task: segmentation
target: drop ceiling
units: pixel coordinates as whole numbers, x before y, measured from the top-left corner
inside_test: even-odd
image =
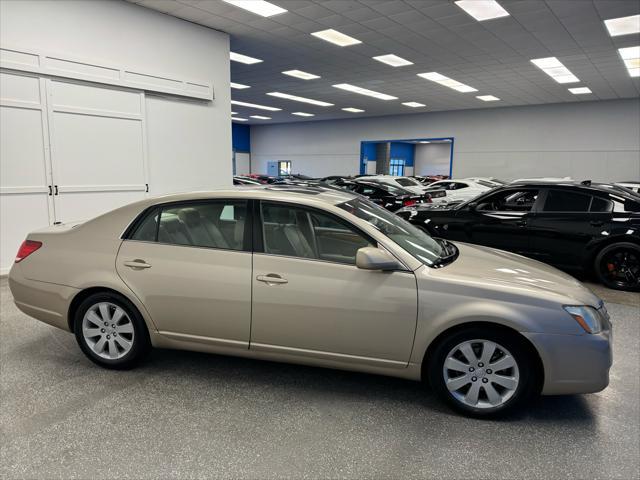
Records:
[[[230,34],[232,51],[264,60],[251,66],[231,61],[231,81],[252,87],[231,91],[233,100],[281,108],[274,112],[233,105],[236,116],[248,119],[247,124],[282,123],[454,110],[640,97],[640,78],[631,78],[617,49],[640,45],[640,33],[613,37],[607,33],[603,20],[640,14],[640,1],[629,0],[498,0],[510,16],[479,22],[449,0],[271,0],[275,4],[286,9],[286,13],[265,18],[219,0],[128,0],[133,3]],[[560,85],[529,60],[556,56],[581,82]],[[340,47],[314,37],[311,33],[332,28],[363,42],[349,47]],[[475,92],[462,93],[417,76],[425,72],[436,72],[479,90]],[[394,96],[397,100],[384,101],[331,87],[342,82]],[[335,104],[327,108],[269,96],[269,92],[279,92]],[[393,54],[408,60],[414,64],[395,68],[371,57]],[[300,70],[322,77],[314,80],[304,80],[281,73],[290,70]],[[567,88],[588,87],[593,93],[574,96]],[[475,97],[483,95],[495,95],[500,101],[484,102]],[[405,102],[419,102],[426,107],[413,108],[405,106]],[[348,107],[363,109],[363,113],[351,113],[341,110]],[[297,116],[293,112],[312,113],[313,117]],[[260,115],[271,120],[253,119],[250,115]]]

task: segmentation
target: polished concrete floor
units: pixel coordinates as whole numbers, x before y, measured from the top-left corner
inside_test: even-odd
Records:
[[[142,367],[128,372],[107,371],[94,366],[78,351],[73,336],[26,317],[13,306],[5,278],[0,281],[1,303],[0,344],[0,387],[1,399],[0,478],[276,478],[456,478],[535,479],[640,478],[640,295],[614,293],[615,303],[607,304],[615,326],[615,358],[610,387],[599,394],[536,399],[527,409],[500,421],[476,421],[453,414],[418,383],[383,377],[184,352],[155,351]]]

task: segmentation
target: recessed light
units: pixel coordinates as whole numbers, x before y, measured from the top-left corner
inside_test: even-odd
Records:
[[[631,77],[640,77],[640,46],[636,46],[634,47],[620,48],[618,51],[626,66]]]
[[[252,118],[262,120],[269,120],[272,118],[270,117],[258,115],[251,115],[250,118]]]
[[[409,61],[398,56],[393,54],[384,55],[373,57],[373,59],[386,64],[390,65],[394,67],[399,67],[404,66],[413,65],[413,62]]]
[[[311,104],[325,107],[332,106],[334,104],[326,102],[307,98],[288,94],[280,92],[268,92],[267,95],[299,102]]]
[[[245,55],[234,52],[230,52],[230,60],[246,64],[253,64],[263,62],[263,60],[255,58]]]
[[[362,43],[361,41],[333,29],[329,29],[325,30],[311,33],[311,35],[326,41],[342,47],[349,46]]]
[[[486,102],[494,101],[498,101],[500,100],[499,98],[492,95],[482,95],[480,96],[476,96],[476,98]]]
[[[414,108],[423,107],[427,106],[426,105],[418,102],[403,102],[402,105],[403,105]]]
[[[557,82],[562,84],[567,83],[574,83],[579,82],[579,79],[555,57],[548,57],[544,58],[534,59],[529,60]]]
[[[287,71],[283,71],[282,73],[286,75],[298,78],[305,80],[309,80],[321,78],[320,76],[316,75],[306,72],[298,70],[291,70]]]
[[[605,20],[604,23],[611,37],[639,33],[640,31],[640,15],[633,15],[631,16],[623,17]]]
[[[256,104],[245,102],[233,100],[231,100],[230,104],[253,108],[271,111],[280,111],[281,109],[279,108],[267,106]]]
[[[235,117],[231,117],[232,121],[245,122],[249,120],[245,118]]]
[[[496,0],[460,0],[455,2],[455,4],[477,20],[482,21],[508,16],[509,14]]]
[[[222,0],[225,2],[240,8],[242,8],[263,17],[269,17],[289,11],[265,0]]]
[[[467,85],[435,72],[429,72],[427,73],[423,73],[417,74],[418,76],[437,83],[460,92],[464,93],[477,91],[478,90]]]
[[[585,94],[590,94],[593,92],[587,87],[577,87],[575,88],[570,88],[568,89],[571,93],[576,95]]]
[[[396,100],[397,97],[374,91],[360,87],[345,83],[341,84],[337,84],[332,87],[372,97],[383,100]]]
[[[292,116],[293,115],[304,117],[311,117],[315,116],[314,114],[303,112],[292,112]]]
[[[342,108],[341,110],[353,113],[361,113],[366,111],[364,110],[352,107],[348,107],[346,108]]]
[[[238,83],[231,82],[230,85],[231,88],[238,89],[245,89],[250,88],[250,86]]]

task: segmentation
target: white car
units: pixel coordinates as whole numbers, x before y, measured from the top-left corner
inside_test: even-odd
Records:
[[[420,195],[424,194],[427,188],[416,180],[408,177],[406,177],[387,175],[376,175],[374,176],[367,176],[363,178],[369,181],[390,185],[404,189]]]
[[[508,183],[502,180],[492,177],[467,177],[466,180],[470,180],[482,184],[480,185],[485,185],[491,188],[501,186]]]
[[[640,182],[634,181],[630,181],[626,182],[616,182],[615,185],[623,187],[628,189],[631,190],[636,193],[640,193]]]
[[[432,183],[427,189],[427,193],[431,190],[446,190],[446,196],[432,199],[434,203],[441,202],[451,203],[452,202],[463,202],[471,199],[495,187],[469,179],[460,179],[456,180],[443,180]]]

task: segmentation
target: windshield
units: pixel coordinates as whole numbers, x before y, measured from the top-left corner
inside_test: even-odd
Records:
[[[452,257],[450,249],[443,243],[435,240],[422,230],[414,226],[402,218],[364,199],[356,198],[336,206],[366,221],[424,264],[430,266],[441,264],[443,259]]]
[[[420,184],[413,180],[408,178],[397,178],[396,181],[399,184],[403,186],[420,186]]]

